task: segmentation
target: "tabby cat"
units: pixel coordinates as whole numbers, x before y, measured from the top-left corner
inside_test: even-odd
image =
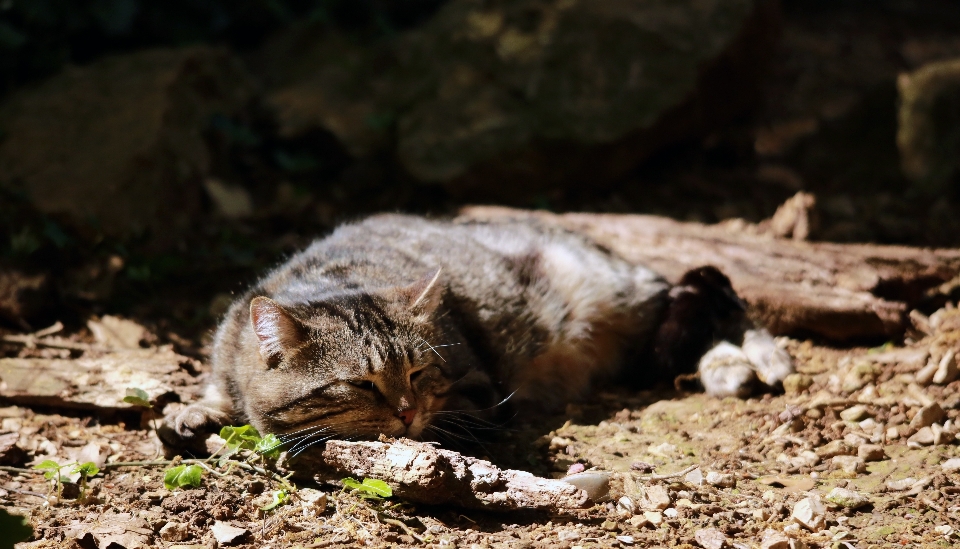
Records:
[[[593,381],[619,374],[649,382],[700,368],[705,389],[715,395],[746,394],[757,377],[772,386],[792,371],[788,358],[764,331],[744,331],[743,307],[724,275],[710,266],[689,272],[675,287],[645,267],[633,265],[578,234],[532,220],[472,221],[436,221],[404,215],[381,215],[341,227],[276,269],[233,304],[217,332],[213,349],[213,379],[202,401],[167,415],[163,431],[168,442],[192,438],[218,425],[250,423],[263,432],[300,434],[299,448],[329,438],[417,437],[443,439],[454,426],[480,425],[511,405],[552,407],[584,396]],[[748,346],[744,349],[729,343],[709,348],[722,338]],[[470,421],[444,421],[468,413]]]

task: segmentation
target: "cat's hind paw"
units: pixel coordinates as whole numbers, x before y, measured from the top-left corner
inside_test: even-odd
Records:
[[[758,378],[761,382],[770,387],[776,387],[781,385],[784,379],[795,371],[792,359],[786,351],[778,346],[772,335],[765,328],[755,330],[747,330],[744,334],[742,346],[743,351],[754,366]]]
[[[701,382],[706,392],[712,396],[721,397],[734,396],[742,398],[752,393],[757,376],[753,365],[744,351],[739,347],[728,342],[724,341],[716,345],[701,358],[698,368]]]

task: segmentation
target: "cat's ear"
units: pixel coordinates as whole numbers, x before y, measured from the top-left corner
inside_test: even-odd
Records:
[[[430,314],[438,308],[441,302],[444,287],[440,279],[442,268],[438,267],[413,284],[402,289],[401,293],[405,298],[408,310],[416,315]]]
[[[253,299],[250,306],[250,312],[251,322],[259,343],[259,349],[261,356],[270,368],[277,366],[283,358],[286,352],[300,345],[306,335],[303,325],[279,304],[269,298],[260,296]]]

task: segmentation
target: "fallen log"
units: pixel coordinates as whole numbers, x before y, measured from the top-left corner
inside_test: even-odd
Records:
[[[590,501],[587,492],[568,482],[538,477],[523,471],[498,468],[490,462],[408,439],[400,439],[392,442],[376,441],[349,442],[345,441],[328,441],[322,453],[322,462],[315,456],[306,456],[295,464],[295,469],[317,475],[318,480],[336,480],[345,474],[362,478],[366,477],[379,479],[390,485],[395,495],[407,501],[435,505],[450,504],[465,508],[495,510],[534,509],[551,510],[574,509],[587,507]]]
[[[675,282],[689,269],[704,265],[714,265],[728,275],[736,291],[749,305],[753,316],[774,334],[813,335],[837,341],[865,338],[891,338],[901,336],[907,325],[909,311],[922,301],[929,290],[955,278],[960,272],[960,250],[915,248],[897,246],[811,242],[777,237],[743,221],[726,222],[714,225],[677,221],[659,216],[572,213],[561,214],[479,206],[461,209],[460,220],[487,220],[531,217],[584,234],[631,262],[642,263]]]

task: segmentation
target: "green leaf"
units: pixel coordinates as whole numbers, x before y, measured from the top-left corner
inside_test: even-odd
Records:
[[[277,490],[272,493],[273,497],[273,501],[269,504],[261,508],[261,510],[266,511],[272,510],[287,501],[289,497],[287,492],[284,490]]]
[[[179,465],[165,471],[163,481],[165,487],[169,490],[173,490],[177,488],[195,488],[200,486],[202,480],[203,468],[198,465]]]
[[[240,427],[228,426],[223,427],[220,432],[220,437],[225,440],[227,448],[232,451],[247,450],[254,450],[257,444],[261,439],[259,432],[252,425],[245,425]]]
[[[273,434],[271,433],[264,436],[259,440],[257,442],[254,449],[257,453],[270,458],[278,458],[282,444],[282,442]]]
[[[149,395],[143,390],[139,388],[128,388],[126,391],[126,395],[123,399],[124,402],[134,405],[141,406],[148,408],[152,408]]]
[[[85,462],[85,463],[76,465],[73,472],[79,473],[83,476],[88,478],[94,476],[99,473],[100,469],[92,462]]]
[[[363,482],[364,490],[382,497],[392,497],[392,489],[386,482],[377,479],[365,478]]]
[[[44,477],[49,480],[53,480],[57,477],[62,466],[56,462],[52,460],[46,460],[34,466],[33,469],[42,470],[47,471],[44,473]]]
[[[33,529],[26,517],[11,514],[0,506],[0,530],[3,534],[0,537],[0,549],[13,549],[15,545],[20,542],[29,540],[33,535]]]

